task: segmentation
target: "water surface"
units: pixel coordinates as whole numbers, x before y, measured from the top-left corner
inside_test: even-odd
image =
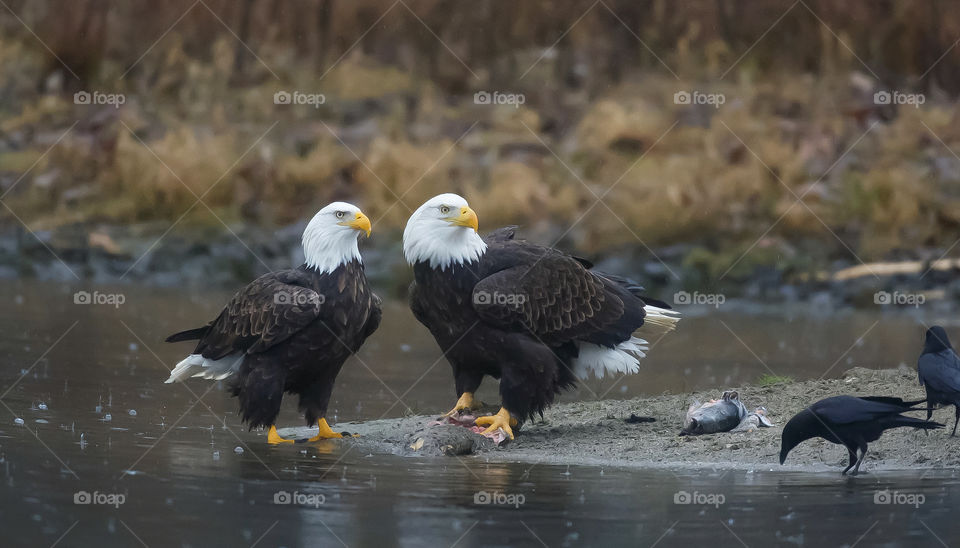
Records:
[[[0,288],[0,457],[3,545],[16,546],[186,546],[383,546],[528,546],[671,545],[717,542],[724,546],[813,545],[950,545],[960,532],[951,509],[960,506],[960,482],[955,471],[879,472],[848,480],[833,473],[786,473],[772,466],[752,471],[681,471],[486,463],[480,458],[425,459],[366,454],[342,442],[268,448],[261,433],[245,431],[236,417],[236,405],[220,383],[162,384],[168,370],[190,347],[160,343],[165,334],[211,319],[230,294],[222,292],[124,287],[71,288],[19,281]],[[731,308],[688,314],[679,331],[656,343],[639,376],[593,382],[564,398],[624,397],[741,384],[769,372],[801,378],[832,377],[853,366],[884,367],[915,363],[921,325],[943,318],[872,311],[823,313],[808,309],[747,312]],[[430,338],[400,302],[390,302],[381,329],[341,373],[330,411],[334,422],[437,412],[450,406],[454,398],[449,368]],[[75,304],[73,296],[78,289],[123,295],[123,305]],[[301,423],[291,400],[280,417],[281,426]],[[496,402],[495,386],[488,381],[480,397]],[[882,505],[885,492],[897,503]],[[98,503],[83,504],[86,492]]]

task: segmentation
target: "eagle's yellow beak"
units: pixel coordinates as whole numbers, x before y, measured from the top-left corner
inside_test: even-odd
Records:
[[[369,237],[371,233],[371,223],[368,217],[361,212],[357,212],[354,220],[340,224],[362,231]]]
[[[450,219],[451,224],[458,226],[474,228],[474,231],[478,231],[479,224],[477,214],[469,207],[465,206],[461,208],[459,216]]]

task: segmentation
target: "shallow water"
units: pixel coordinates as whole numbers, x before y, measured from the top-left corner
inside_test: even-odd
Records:
[[[170,345],[159,342],[170,332],[209,320],[229,295],[192,290],[96,287],[101,295],[123,294],[123,305],[74,304],[74,289],[36,283],[10,283],[0,289],[0,461],[3,545],[118,546],[292,546],[296,545],[517,546],[673,545],[692,541],[739,545],[949,545],[960,531],[950,511],[960,503],[960,479],[955,471],[879,472],[852,479],[830,474],[780,472],[772,465],[752,472],[642,470],[517,464],[488,464],[477,458],[424,459],[366,455],[346,442],[268,448],[261,433],[245,431],[236,418],[236,404],[218,383],[163,384],[168,369],[189,350],[189,344]],[[942,318],[868,312],[817,313],[810,310],[747,312],[730,308],[688,314],[679,331],[655,344],[641,374],[619,380],[592,381],[564,398],[620,397],[741,384],[769,372],[801,378],[836,376],[851,366],[884,367],[915,363],[922,325]],[[331,407],[332,420],[361,420],[449,409],[454,399],[449,370],[426,331],[418,326],[401,303],[391,303],[381,329],[341,374]],[[279,419],[282,426],[300,424],[292,401]],[[495,386],[489,380],[479,396],[496,402]],[[484,504],[482,490],[504,504]],[[681,504],[685,492],[704,504]],[[75,504],[87,491],[95,504]],[[897,504],[879,504],[887,490]],[[286,493],[300,503],[282,505]]]

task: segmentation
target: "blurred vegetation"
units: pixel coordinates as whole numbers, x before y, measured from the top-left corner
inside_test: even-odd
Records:
[[[388,237],[424,199],[446,190],[464,193],[479,212],[482,228],[519,223],[588,253],[645,253],[681,245],[681,260],[705,279],[747,276],[757,265],[803,270],[832,263],[941,253],[952,245],[960,228],[960,175],[958,110],[960,14],[951,3],[922,1],[794,2],[764,1],[550,1],[510,2],[282,0],[127,2],[34,0],[8,2],[11,11],[0,10],[0,176],[4,201],[32,230],[87,224],[183,220],[188,226],[239,222],[272,227],[292,223],[334,199],[354,200],[374,218],[378,237]],[[81,90],[125,94],[122,107],[75,105],[72,94]],[[878,89],[925,94],[922,108],[874,104]],[[525,94],[519,108],[473,104],[478,90]],[[323,106],[273,104],[278,89],[325,94]],[[724,95],[721,106],[674,104],[674,93],[685,90]],[[0,209],[0,218],[12,226],[18,222]]]
[[[764,374],[757,378],[755,384],[759,386],[771,386],[781,384],[787,384],[792,383],[796,380],[792,377],[772,374]]]

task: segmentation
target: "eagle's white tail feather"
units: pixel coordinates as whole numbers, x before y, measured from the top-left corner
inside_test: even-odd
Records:
[[[206,359],[201,354],[192,354],[183,360],[171,371],[170,376],[165,383],[181,382],[191,377],[200,377],[213,380],[221,380],[230,376],[238,371],[243,360],[243,354],[232,354],[217,360]]]
[[[646,314],[644,320],[644,325],[639,329],[645,333],[665,333],[674,330],[680,319],[680,313],[674,310],[662,308],[650,305],[645,305],[644,310]]]
[[[648,349],[648,342],[635,336],[621,343],[614,348],[610,348],[583,342],[578,343],[579,355],[572,363],[573,371],[576,376],[582,379],[588,378],[591,372],[598,378],[603,378],[606,373],[615,374],[622,373],[631,374],[639,372],[639,360],[645,356]]]

